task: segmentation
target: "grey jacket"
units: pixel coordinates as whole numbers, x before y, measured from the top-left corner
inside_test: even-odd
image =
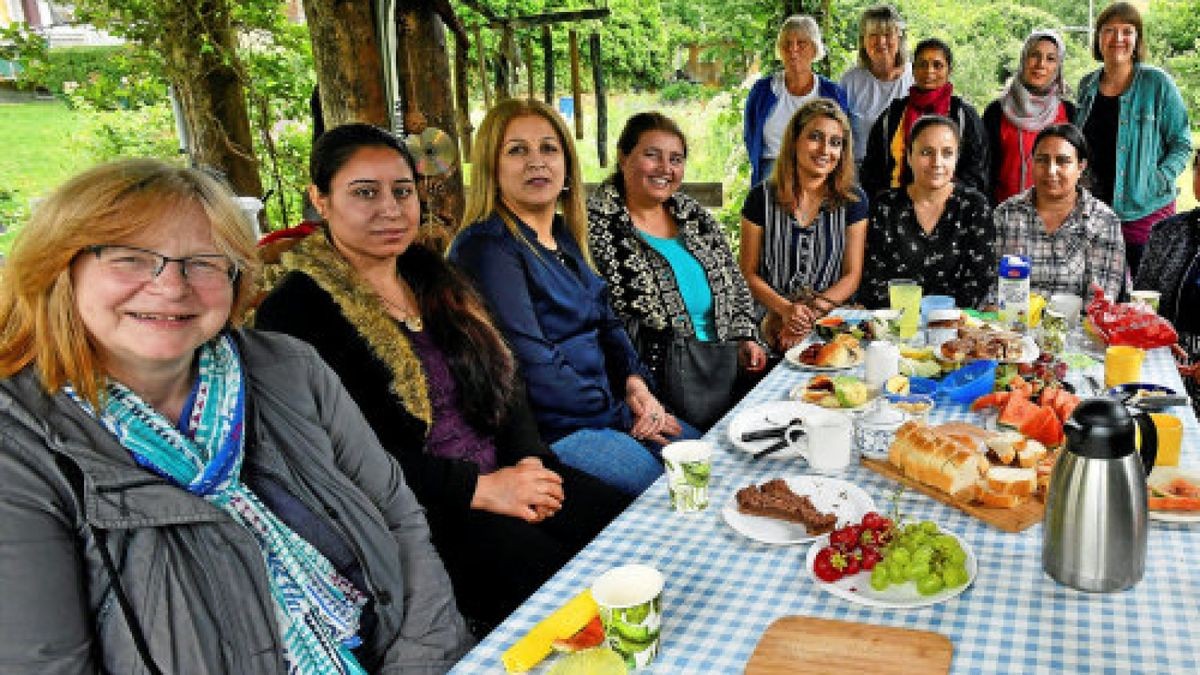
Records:
[[[108,546],[153,657],[165,673],[207,675],[284,673],[280,640],[262,555],[250,534],[215,507],[137,466],[115,439],[63,394],[47,396],[31,367],[0,383],[0,671],[7,675],[105,672],[119,674],[145,672],[88,523],[107,531]],[[427,523],[396,462],[387,455],[336,377],[308,345],[284,336],[245,330],[237,334],[246,369],[253,418],[245,463],[275,479],[340,532],[357,555],[369,587],[376,624],[358,651],[363,666],[376,673],[444,673],[470,646],[470,638],[456,608],[447,575],[430,542]],[[82,497],[65,473],[82,472]]]

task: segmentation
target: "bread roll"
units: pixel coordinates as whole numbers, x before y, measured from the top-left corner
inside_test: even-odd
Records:
[[[815,364],[824,367],[835,367],[837,368],[846,367],[852,364],[852,355],[850,351],[844,343],[837,341],[828,343],[818,351]]]

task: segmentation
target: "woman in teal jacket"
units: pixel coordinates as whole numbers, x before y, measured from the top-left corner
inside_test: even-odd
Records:
[[[1092,56],[1104,66],[1086,75],[1079,84],[1076,125],[1082,129],[1092,150],[1091,173],[1093,194],[1110,205],[1121,220],[1130,272],[1135,273],[1152,225],[1175,212],[1176,180],[1185,168],[1191,148],[1187,109],[1176,85],[1165,71],[1145,64],[1146,50],[1141,15],[1133,5],[1120,1],[1106,8],[1097,18]]]

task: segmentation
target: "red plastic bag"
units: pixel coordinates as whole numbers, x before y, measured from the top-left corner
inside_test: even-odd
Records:
[[[1148,306],[1123,303],[1114,303],[1105,296],[1101,288],[1093,284],[1092,288],[1093,296],[1086,308],[1088,320],[1107,345],[1126,345],[1146,349],[1167,346],[1177,343],[1178,336],[1171,323],[1154,312]]]

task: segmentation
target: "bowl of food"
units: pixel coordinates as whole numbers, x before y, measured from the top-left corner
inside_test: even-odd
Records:
[[[937,393],[939,397],[947,398],[957,403],[967,404],[988,393],[994,388],[995,374],[997,363],[994,359],[969,362],[944,377],[938,387]]]
[[[886,394],[885,399],[890,406],[914,418],[923,419],[935,405],[932,396],[924,394],[913,394]]]

